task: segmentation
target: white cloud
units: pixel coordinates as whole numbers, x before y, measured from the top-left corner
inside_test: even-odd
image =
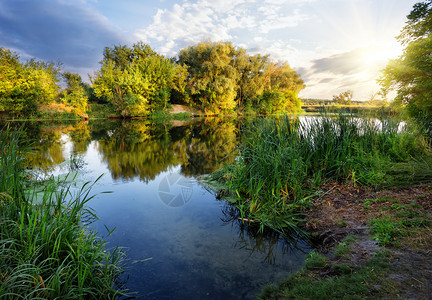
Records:
[[[310,2],[314,2],[317,0],[264,0],[264,3],[269,4],[283,5],[292,4],[301,4]]]
[[[135,31],[135,37],[152,45],[156,42],[156,47],[159,51],[163,50],[165,55],[174,55],[182,48],[204,40],[219,41],[230,41],[237,45],[249,45],[257,34],[267,34],[275,30],[297,26],[309,17],[294,8],[285,7],[282,11],[281,7],[269,4],[265,6],[261,1],[239,0],[184,0],[182,4],[175,4],[171,9],[159,10],[153,19],[153,23],[146,27]]]
[[[296,9],[292,15],[287,15],[269,14],[265,20],[260,23],[259,28],[260,33],[264,33],[264,34],[268,33],[273,30],[281,29],[291,27],[295,27],[299,25],[302,21],[306,21],[308,18],[308,16],[299,12]]]
[[[166,55],[174,55],[177,50],[181,47],[195,43],[202,40],[228,40],[232,38],[227,27],[217,20],[217,16],[215,16],[215,12],[204,0],[197,4],[191,4],[187,2],[182,6],[177,4],[170,10],[159,10],[155,16],[152,24],[146,28],[135,32],[135,36],[151,45],[153,40],[159,42],[160,47]]]
[[[373,45],[371,46],[353,49],[349,51],[340,53],[334,53],[323,57],[312,59],[309,66],[298,69],[307,86],[301,94],[306,97],[319,98],[329,98],[329,95],[336,95],[349,89],[354,91],[354,99],[361,100],[367,100],[371,94],[379,91],[380,87],[376,80],[380,77],[380,72],[385,66],[390,58],[394,57],[394,52],[386,45]]]

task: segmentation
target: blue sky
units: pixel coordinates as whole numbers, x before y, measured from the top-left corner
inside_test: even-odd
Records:
[[[394,58],[401,54],[402,48],[395,38],[400,32],[413,5],[420,1],[410,0],[0,0],[0,46],[16,51],[24,58],[35,57],[46,61],[63,62],[65,70],[81,74],[84,79],[98,69],[104,47],[122,44],[132,44],[141,40],[160,53],[169,56],[175,56],[179,50],[205,40],[216,41],[230,41],[236,46],[247,49],[250,54],[270,54],[273,60],[285,60],[302,75],[307,87],[300,95],[306,98],[329,98],[348,89],[354,90],[354,99],[365,100],[380,89],[375,80],[389,58]]]

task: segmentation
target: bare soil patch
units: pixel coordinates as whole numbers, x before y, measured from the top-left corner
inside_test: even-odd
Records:
[[[351,244],[352,252],[343,257],[333,257],[333,263],[346,263],[362,265],[378,250],[382,247],[372,240],[368,225],[368,221],[374,218],[382,216],[383,212],[394,203],[401,205],[416,205],[421,212],[432,216],[432,185],[428,184],[413,187],[376,190],[369,188],[342,185],[334,182],[325,185],[322,189],[323,193],[314,200],[311,210],[307,214],[307,229],[312,232],[319,243],[319,250],[331,257],[334,246],[343,241],[344,238],[351,234],[357,235],[358,239]],[[432,299],[432,227],[427,227],[419,230],[413,230],[411,234],[402,238],[398,247],[387,247],[391,252],[391,266],[387,280],[383,287],[388,293],[390,298],[415,299]]]
[[[202,113],[198,111],[185,105],[173,104],[170,109],[169,112],[172,114],[186,113],[190,113],[194,115],[197,115]]]

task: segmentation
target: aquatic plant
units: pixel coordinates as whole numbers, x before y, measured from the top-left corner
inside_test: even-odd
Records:
[[[121,268],[122,252],[117,248],[106,252],[106,243],[100,238],[87,225],[97,218],[86,205],[91,198],[90,191],[93,184],[87,183],[74,192],[66,183],[66,178],[62,181],[50,179],[42,184],[30,181],[23,167],[23,145],[18,144],[20,133],[5,128],[0,131],[0,191],[0,294],[2,299],[38,298],[91,299],[115,298],[125,292],[116,284]]]
[[[301,122],[299,118],[284,116],[279,118],[255,120],[244,129],[238,149],[239,153],[234,163],[225,166],[211,175],[211,179],[225,183],[231,194],[237,197],[236,206],[241,210],[243,219],[258,221],[263,226],[269,226],[280,231],[292,231],[296,234],[303,233],[299,227],[303,221],[302,214],[307,207],[311,198],[316,194],[324,180],[335,180],[352,184],[370,185],[375,186],[399,183],[398,175],[402,173],[405,182],[424,179],[424,174],[432,175],[429,148],[421,136],[409,132],[397,122],[387,119],[355,118],[345,114],[331,115],[324,113],[316,118],[307,118]],[[406,175],[410,163],[417,165],[422,164],[422,171]]]

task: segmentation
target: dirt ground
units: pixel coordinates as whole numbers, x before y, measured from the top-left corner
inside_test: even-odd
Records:
[[[172,114],[187,113],[195,114],[199,114],[201,112],[196,111],[193,109],[185,105],[173,104],[171,107],[169,112]]]
[[[315,199],[311,210],[307,214],[307,229],[312,232],[320,243],[320,251],[331,255],[332,248],[350,234],[356,234],[359,238],[350,247],[354,251],[341,261],[340,257],[335,263],[347,262],[360,265],[364,264],[373,253],[382,247],[372,240],[368,225],[368,221],[381,215],[384,207],[390,205],[388,201],[396,201],[401,204],[410,204],[414,202],[422,207],[422,210],[432,216],[432,189],[430,184],[406,188],[375,191],[374,189],[351,186],[343,186],[336,183],[330,183],[323,187],[321,195]],[[391,252],[391,267],[387,278],[392,290],[388,298],[411,299],[432,299],[432,228],[428,227],[421,234],[404,237],[398,247],[387,247]],[[381,201],[371,201],[371,199],[380,199]]]

